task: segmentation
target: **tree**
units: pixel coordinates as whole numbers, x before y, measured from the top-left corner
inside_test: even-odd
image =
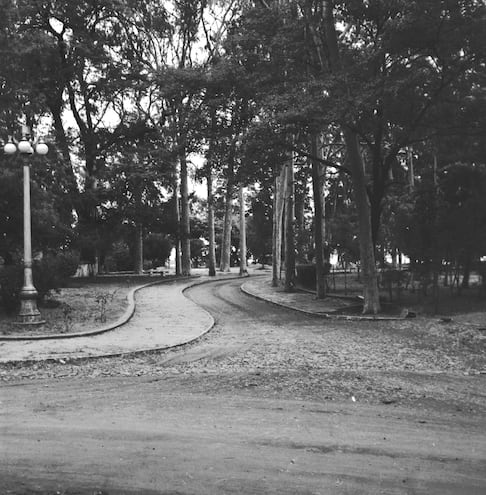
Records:
[[[179,158],[180,172],[181,218],[182,274],[190,275],[190,245],[189,198],[187,157],[199,147],[198,133],[193,131],[200,126],[200,107],[203,94],[202,79],[202,69],[209,66],[214,57],[218,55],[227,24],[234,14],[237,2],[233,1],[227,2],[220,10],[211,2],[201,1],[178,0],[171,3],[170,36],[159,39],[163,58],[158,58],[159,68],[155,74],[160,96],[166,101],[174,147]],[[202,53],[198,44],[203,39],[205,49]]]
[[[36,113],[31,101],[40,101],[50,110],[55,131],[57,145],[66,170],[70,175],[69,190],[77,216],[79,234],[88,236],[83,244],[87,246],[89,240],[100,239],[100,226],[103,220],[99,213],[105,192],[98,186],[105,175],[105,169],[116,149],[126,139],[124,118],[131,113],[126,111],[127,101],[133,104],[134,96],[140,96],[140,86],[146,85],[140,71],[135,40],[143,31],[144,2],[106,1],[100,2],[63,2],[53,1],[46,4],[28,1],[16,3],[19,41],[31,40],[22,63],[22,72],[30,83],[24,86],[29,105],[29,114]],[[75,164],[83,179],[79,190],[72,169]],[[66,129],[67,118],[71,120],[71,127]],[[75,163],[70,161],[73,154],[77,155]]]
[[[165,234],[159,233],[149,233],[144,240],[144,257],[151,262],[152,267],[160,266],[165,264],[169,258],[172,247],[172,244],[170,240]]]
[[[244,186],[240,183],[239,190],[239,228],[240,240],[239,247],[240,269],[239,273],[241,277],[242,276],[248,275],[247,262],[247,245],[246,222],[246,199],[245,195]]]
[[[254,259],[260,262],[264,266],[272,252],[272,202],[269,189],[262,189],[256,193],[251,203],[251,207],[249,211],[248,224],[248,248]]]

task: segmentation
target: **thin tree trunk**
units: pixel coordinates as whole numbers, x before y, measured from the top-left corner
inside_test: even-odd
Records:
[[[231,239],[233,204],[234,180],[235,154],[236,152],[236,141],[235,141],[228,158],[227,177],[225,199],[225,206],[223,228],[223,236],[221,252],[220,269],[221,272],[229,272],[231,264]]]
[[[244,276],[248,275],[247,262],[246,256],[247,252],[246,233],[245,203],[244,186],[240,184],[239,189],[239,196],[240,216],[239,220],[240,228],[240,268],[239,275]]]
[[[322,196],[320,184],[321,182],[320,165],[316,159],[312,159],[313,198],[314,200],[314,235],[315,255],[316,277],[316,295],[318,299],[323,299],[326,295],[326,285],[324,273],[323,241],[322,222],[323,215]],[[311,155],[316,158],[318,150],[318,136],[315,134],[311,134]]]
[[[436,266],[434,267],[433,278],[433,292],[434,310],[434,314],[437,314],[439,310],[439,295],[440,297],[439,288],[439,274],[438,267]]]
[[[190,241],[190,231],[189,208],[188,178],[187,159],[185,154],[185,150],[183,150],[180,156],[180,170],[181,192],[181,223],[180,221],[181,229],[181,267],[182,275],[187,276],[191,275],[191,264]]]
[[[321,202],[322,215],[320,219],[321,227],[322,240],[323,252],[324,260],[327,261],[328,254],[325,248],[327,244],[327,234],[325,213],[326,195],[326,178],[327,166],[323,164],[319,164],[319,186]]]
[[[468,252],[465,257],[464,259],[463,268],[463,276],[461,284],[461,288],[465,288],[465,289],[469,288],[470,278],[471,269],[472,265],[472,259]]]
[[[223,236],[221,252],[220,269],[221,272],[230,272],[231,250],[231,241],[232,219],[232,186],[230,182],[228,182],[225,197],[225,205],[223,229]]]
[[[208,258],[208,262],[209,276],[216,276],[216,266],[215,243],[215,235],[214,212],[214,199],[212,177],[212,173],[209,165],[208,167],[207,178],[208,213],[208,225],[209,235]]]
[[[296,246],[297,260],[295,260],[299,263],[306,263],[306,258],[305,254],[307,250],[305,243],[306,239],[305,238],[305,197],[308,195],[307,186],[304,194],[295,194],[295,214],[296,236]]]
[[[179,195],[179,189],[177,181],[174,188],[174,209],[176,224],[175,254],[175,271],[177,276],[181,276],[181,254],[180,231],[180,218]]]
[[[414,164],[413,153],[411,148],[407,148],[407,158],[409,177],[409,182],[410,190],[413,190],[415,186],[414,171]]]
[[[137,222],[136,227],[135,238],[134,261],[134,272],[137,274],[143,274],[143,226],[141,222]]]
[[[294,170],[293,155],[286,165],[287,169],[286,178],[286,190],[285,213],[285,281],[284,290],[287,292],[293,292],[295,285],[295,253],[294,230],[294,218],[295,214],[294,209]]]
[[[279,279],[278,278],[279,265],[278,260],[278,254],[279,252],[277,244],[277,240],[279,232],[278,217],[277,211],[278,207],[279,184],[279,180],[278,176],[275,176],[274,181],[274,186],[272,206],[272,273],[272,286],[277,288]]]
[[[326,193],[327,191],[326,186],[327,166],[321,162],[319,165],[319,183],[322,213],[321,220],[322,250],[324,266],[325,283],[326,291],[328,290],[328,284],[327,279],[330,268],[330,255],[328,233],[326,222],[326,213],[325,209],[326,201]],[[320,141],[321,151],[321,156],[324,160],[326,157],[324,151],[324,138]]]
[[[283,219],[284,203],[285,183],[286,167],[282,166],[279,173],[275,178],[274,186],[273,209],[272,257],[272,286],[277,287],[279,284],[281,267],[282,251],[282,229]]]

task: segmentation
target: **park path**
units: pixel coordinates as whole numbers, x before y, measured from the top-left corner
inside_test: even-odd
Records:
[[[79,359],[121,354],[172,347],[193,341],[208,331],[215,322],[209,313],[184,296],[184,289],[194,284],[194,280],[184,280],[143,287],[135,294],[135,314],[126,324],[102,334],[81,337],[38,340],[4,341],[0,343],[0,363],[31,360],[36,361],[58,359]]]

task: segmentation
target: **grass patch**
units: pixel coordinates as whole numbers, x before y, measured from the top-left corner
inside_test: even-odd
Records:
[[[16,335],[65,334],[83,332],[95,330],[115,321],[124,314],[128,306],[127,295],[132,288],[141,284],[136,281],[129,281],[125,280],[115,283],[111,282],[102,284],[98,283],[73,283],[71,287],[63,288],[52,294],[38,307],[46,323],[42,326],[24,327],[17,324],[17,314],[9,315],[0,310],[0,335]]]

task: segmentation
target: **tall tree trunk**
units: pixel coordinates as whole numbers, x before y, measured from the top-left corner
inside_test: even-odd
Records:
[[[328,254],[326,250],[327,242],[327,233],[325,212],[326,198],[326,180],[327,166],[319,162],[319,186],[321,206],[321,213],[322,215],[320,219],[323,251],[324,260],[328,262]]]
[[[191,273],[190,233],[189,206],[188,179],[187,157],[185,153],[185,149],[183,149],[180,156],[180,173],[181,195],[181,219],[180,223],[181,227],[181,274],[188,277]]]
[[[225,208],[224,212],[223,235],[221,251],[220,270],[222,272],[230,272],[231,252],[231,241],[232,219],[232,214],[233,188],[231,182],[228,182],[225,195]]]
[[[248,275],[247,262],[247,257],[246,227],[245,208],[245,201],[244,186],[240,183],[239,190],[239,196],[240,216],[239,220],[240,234],[240,268],[239,275],[242,276]]]
[[[181,230],[180,221],[180,216],[179,193],[179,188],[176,180],[174,188],[174,212],[176,224],[175,252],[175,272],[177,276],[181,276],[181,249],[180,234]]]
[[[348,161],[353,181],[354,196],[358,213],[360,254],[364,288],[364,298],[363,313],[377,314],[380,310],[379,294],[371,225],[371,210],[367,190],[363,160],[360,152],[357,134],[345,123],[341,123],[348,156]],[[323,0],[323,19],[329,59],[329,65],[332,72],[340,71],[341,63],[334,20],[333,5],[332,0]]]
[[[216,276],[216,266],[215,243],[215,235],[214,212],[214,198],[213,189],[212,172],[209,164],[207,175],[207,187],[208,209],[208,225],[209,235],[208,258],[208,262],[209,276]]]
[[[298,193],[300,194],[295,193],[295,214],[296,236],[296,247],[297,263],[306,263],[306,258],[305,254],[307,250],[306,242],[305,223],[305,197],[308,195],[307,186],[304,194]]]
[[[357,135],[351,130],[344,128],[343,130],[348,156],[348,160],[352,175],[353,181],[353,189],[355,202],[358,214],[359,240],[362,278],[364,287],[364,296],[363,313],[366,314],[370,313],[375,314],[380,311],[380,307],[378,283],[371,223],[371,210],[366,185],[366,178]]]
[[[281,234],[281,223],[279,229],[277,210],[279,190],[279,183],[278,176],[275,176],[274,181],[274,187],[272,205],[272,286],[277,288],[279,281],[278,275],[279,271],[279,251],[277,244],[277,240],[279,233]]]
[[[279,284],[281,267],[282,251],[282,227],[283,221],[284,201],[285,185],[286,167],[281,165],[279,173],[275,178],[274,184],[273,207],[273,219],[272,242],[272,286],[277,287]]]
[[[470,277],[472,265],[472,257],[469,252],[464,256],[463,267],[463,276],[461,284],[461,288],[465,288],[465,289],[469,288],[470,282]]]
[[[409,184],[411,192],[413,190],[415,186],[414,169],[414,163],[413,152],[411,148],[407,148],[407,160],[409,179]]]
[[[227,176],[225,199],[225,205],[223,229],[223,237],[221,250],[220,271],[223,272],[229,272],[231,264],[231,238],[233,206],[234,178],[235,155],[236,151],[236,142],[235,142],[228,159]]]
[[[286,190],[285,213],[285,279],[284,290],[287,292],[293,292],[295,285],[295,252],[294,229],[294,219],[295,215],[294,206],[294,170],[293,155],[286,165],[287,169],[286,176]]]
[[[143,226],[141,222],[137,222],[136,227],[135,238],[134,261],[134,272],[137,274],[143,274]]]
[[[323,211],[321,185],[321,168],[319,162],[313,158],[312,163],[313,194],[314,204],[314,236],[315,254],[316,276],[316,295],[318,299],[323,299],[326,295],[326,284],[324,272],[324,258],[322,222],[323,216]],[[318,148],[318,138],[317,134],[311,134],[311,155],[317,158]]]

